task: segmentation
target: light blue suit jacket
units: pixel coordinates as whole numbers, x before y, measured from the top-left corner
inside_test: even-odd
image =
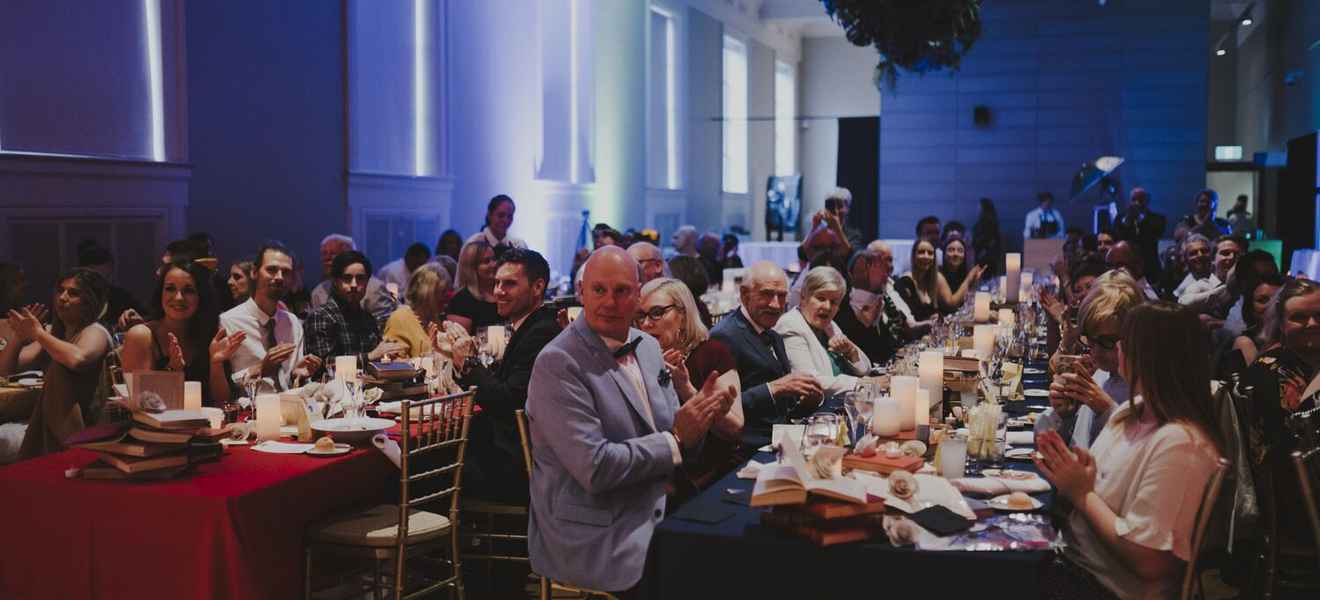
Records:
[[[529,554],[533,571],[554,580],[603,591],[628,590],[640,580],[654,527],[664,515],[666,482],[676,467],[666,432],[672,429],[678,398],[671,382],[659,376],[664,366],[659,344],[645,333],[631,328],[628,339],[643,338],[635,353],[646,385],[648,398],[639,398],[636,388],[617,363],[604,341],[586,325],[586,319],[578,319],[543,349],[535,361],[527,401],[534,467],[530,480]],[[648,422],[642,402],[649,402],[655,423]]]

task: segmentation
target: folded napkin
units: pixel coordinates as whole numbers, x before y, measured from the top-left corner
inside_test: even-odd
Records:
[[[768,463],[760,463],[752,460],[737,472],[737,478],[753,480],[757,479],[759,472],[764,468],[768,466],[772,466],[776,464],[776,462],[772,461]]]
[[[1018,446],[1030,446],[1034,445],[1034,431],[1009,431],[1006,435],[1006,442],[1011,445]]]
[[[1017,491],[1028,493],[1037,493],[1050,491],[1050,484],[1042,477],[1033,477],[1029,479],[1007,479],[991,477],[966,477],[952,480],[952,485],[963,493],[968,493],[995,496],[1006,494]]]
[[[957,514],[943,506],[935,505],[908,515],[911,520],[932,533],[939,536],[946,536],[968,530],[976,521]]]
[[[397,442],[396,442],[384,433],[379,433],[372,437],[372,444],[380,450],[383,455],[399,468],[401,465],[401,449]]]

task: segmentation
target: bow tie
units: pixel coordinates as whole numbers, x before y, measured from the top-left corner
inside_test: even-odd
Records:
[[[614,351],[613,356],[616,359],[620,359],[634,353],[637,347],[641,342],[643,338],[637,337],[623,345]]]

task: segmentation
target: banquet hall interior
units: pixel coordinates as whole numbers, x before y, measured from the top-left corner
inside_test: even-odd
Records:
[[[11,542],[0,551],[0,598],[581,598],[829,597],[902,589],[1047,598],[1320,598],[1320,254],[1320,1],[1274,0],[0,0],[0,519]]]

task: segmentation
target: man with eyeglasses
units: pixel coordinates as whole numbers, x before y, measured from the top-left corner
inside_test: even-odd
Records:
[[[769,261],[759,261],[749,268],[740,287],[741,308],[720,321],[710,332],[711,337],[725,343],[733,353],[743,388],[741,398],[745,419],[743,434],[744,446],[754,449],[770,441],[773,424],[788,422],[788,418],[810,415],[823,399],[821,386],[812,374],[791,371],[782,338],[773,328],[786,309],[788,290],[787,276],[779,266]]]
[[[360,365],[406,351],[406,345],[396,341],[383,341],[377,319],[361,305],[371,278],[371,261],[358,251],[351,250],[334,256],[330,272],[332,291],[330,298],[308,316],[305,326],[304,350],[306,354],[319,357],[324,364],[337,356],[356,356]]]
[[[644,285],[650,281],[664,276],[665,264],[662,252],[650,242],[638,241],[627,247],[627,253],[640,265],[640,284]]]

